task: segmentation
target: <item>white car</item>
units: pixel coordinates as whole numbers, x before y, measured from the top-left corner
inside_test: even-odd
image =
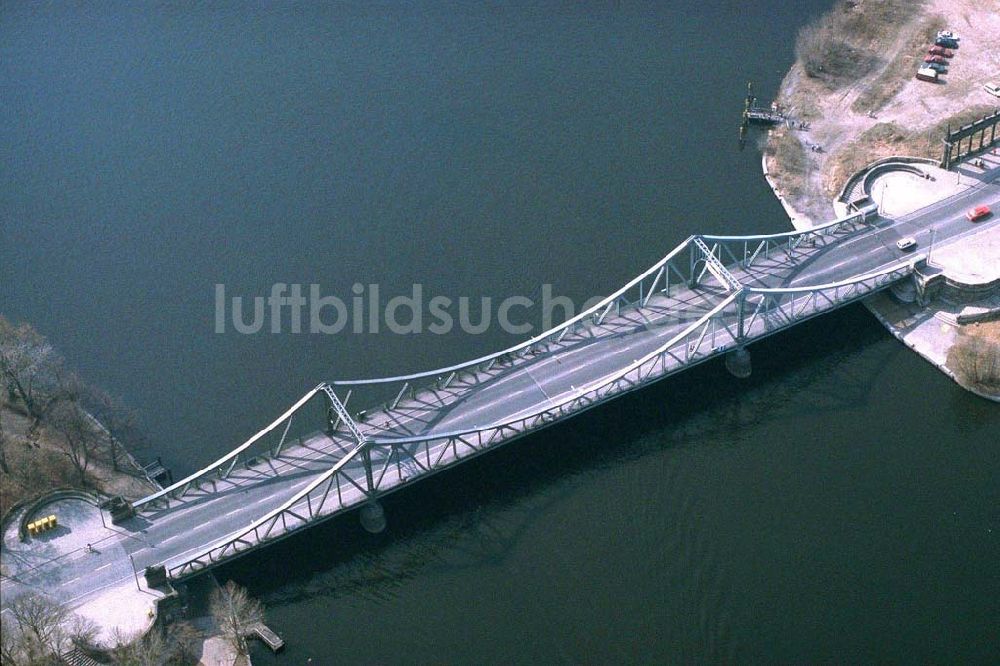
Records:
[[[904,237],[897,241],[896,244],[897,248],[902,251],[906,251],[911,250],[915,248],[917,244],[916,240],[912,237]]]
[[[983,87],[986,92],[997,97],[1000,97],[1000,85],[991,83],[986,83]]]
[[[957,41],[961,39],[958,34],[950,30],[942,30],[937,32],[937,38],[951,39]]]

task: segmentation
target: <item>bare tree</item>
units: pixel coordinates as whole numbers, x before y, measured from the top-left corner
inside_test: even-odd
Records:
[[[53,388],[63,364],[62,360],[49,342],[28,324],[14,325],[0,315],[0,373],[10,395],[20,400],[29,415],[38,421],[43,416],[53,397]]]
[[[69,614],[63,607],[48,598],[35,594],[25,594],[18,597],[10,604],[9,609],[13,622],[3,622],[3,640],[4,662],[17,664],[44,665],[57,663],[58,655],[68,644],[70,633],[67,627]]]
[[[38,644],[49,647],[56,652],[61,646],[65,634],[63,628],[68,615],[67,611],[60,605],[48,598],[37,594],[29,593],[17,597],[9,606],[11,612],[22,632],[28,633]]]
[[[193,625],[184,621],[175,621],[168,626],[166,633],[166,641],[170,649],[167,662],[172,665],[183,666],[197,662],[203,637]]]
[[[20,643],[21,639],[20,628],[16,626],[13,620],[0,622],[0,663],[7,664],[15,664],[21,653]]]
[[[61,451],[69,459],[79,476],[79,481],[83,486],[88,484],[87,472],[92,461],[99,448],[102,441],[101,435],[94,423],[82,409],[74,402],[67,402],[59,405],[51,414],[48,419],[49,426],[59,434],[61,441]]]
[[[112,396],[104,391],[96,388],[89,388],[85,394],[84,401],[88,407],[92,410],[95,417],[103,427],[109,459],[114,469],[119,470],[119,466],[124,455],[124,445],[129,444],[131,449],[135,450],[135,445],[140,439],[138,431],[138,417],[136,412],[125,405],[119,398]]]
[[[116,645],[111,651],[112,664],[126,666],[162,666],[168,662],[167,657],[168,649],[161,633],[155,628],[142,637],[136,634],[126,635],[118,629],[115,629],[113,635]]]
[[[254,625],[264,622],[264,609],[259,601],[249,596],[247,590],[232,581],[228,581],[225,586],[216,589],[213,593],[210,605],[211,613],[220,631],[227,642],[232,646],[239,656],[246,656],[249,651],[247,640]]]
[[[7,436],[6,435],[3,426],[3,414],[4,406],[2,402],[0,402],[0,470],[9,474],[11,471],[8,465],[6,455]]]
[[[144,635],[126,633],[116,629],[112,635],[116,645],[109,653],[113,664],[124,666],[186,666],[197,661],[197,655],[194,648],[200,638],[193,626],[185,622],[176,622],[169,625],[165,632],[155,628]]]

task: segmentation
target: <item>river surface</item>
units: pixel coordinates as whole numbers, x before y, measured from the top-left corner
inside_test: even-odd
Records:
[[[321,380],[417,371],[465,359],[522,338],[492,327],[484,334],[290,333],[216,332],[215,284],[231,295],[267,296],[273,283],[313,284],[348,301],[353,284],[377,284],[386,296],[406,294],[419,282],[428,297],[538,296],[542,283],[578,302],[613,289],[693,232],[775,232],[790,226],[761,176],[759,149],[737,150],[737,124],[747,78],[768,98],[793,60],[793,34],[830,0],[676,0],[614,9],[599,3],[342,3],[49,5],[5,4],[0,25],[0,160],[0,313],[33,322],[88,379],[124,397],[142,413],[151,447],[178,475],[192,471],[242,441]],[[1000,408],[966,393],[888,335],[857,305],[753,346],[754,376],[737,382],[717,363],[704,365],[424,482],[385,501],[390,528],[371,537],[348,515],[223,569],[266,602],[269,622],[289,644],[280,658],[255,648],[255,663],[583,663],[765,661],[988,661],[997,656],[1000,615]]]

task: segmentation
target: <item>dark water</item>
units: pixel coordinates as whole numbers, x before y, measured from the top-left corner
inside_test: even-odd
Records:
[[[744,81],[753,77],[763,97],[773,93],[792,58],[791,35],[829,1],[683,1],[613,9],[602,5],[483,3],[212,5],[3,5],[0,26],[2,201],[0,205],[0,312],[35,323],[89,379],[122,395],[142,411],[155,449],[178,474],[191,471],[245,438],[321,379],[419,370],[477,355],[512,340],[504,335],[215,335],[213,285],[222,282],[233,295],[266,295],[273,282],[316,283],[345,298],[356,281],[398,295],[420,281],[428,293],[459,296],[534,294],[545,281],[577,300],[611,290],[693,231],[765,232],[788,228],[759,171],[759,153],[734,149]],[[754,376],[742,383],[710,364],[520,442],[388,499],[389,532],[368,537],[349,515],[223,570],[266,600],[271,623],[290,645],[283,657],[255,654],[257,663],[473,663],[916,660],[985,662],[997,656],[1000,619],[1000,409],[963,392],[888,336],[864,310],[853,307],[754,346]]]

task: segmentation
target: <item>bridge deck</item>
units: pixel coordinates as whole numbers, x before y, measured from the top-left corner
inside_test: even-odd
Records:
[[[591,406],[571,400],[608,380],[637,359],[652,352],[718,305],[728,292],[719,282],[710,280],[693,289],[681,283],[653,295],[644,307],[623,308],[600,323],[587,322],[558,341],[548,341],[491,366],[460,373],[445,389],[430,384],[402,397],[395,405],[369,410],[359,429],[377,441],[418,437],[422,440],[372,448],[371,457],[378,494],[384,494],[460,460]],[[320,434],[253,468],[236,468],[228,481],[230,489],[190,491],[164,508],[144,512],[156,526],[178,520],[205,534],[189,542],[202,542],[213,529],[217,536],[245,525],[295,495],[335,461],[348,457],[355,444],[344,427],[329,436]],[[908,233],[897,225],[875,225],[824,249],[804,245],[761,257],[748,268],[732,264],[731,272],[744,286],[765,289],[823,284],[881,270],[908,258],[895,247],[895,241]],[[607,395],[613,396],[690,366],[695,341],[703,361],[736,346],[736,310],[730,305],[701,339],[680,339],[652,371],[630,373],[627,385]],[[270,532],[246,536],[247,548],[297,528],[314,519],[359,505],[368,499],[364,489],[365,472],[360,456],[346,462],[319,512],[306,504],[316,503],[316,496],[303,498],[296,511],[303,519],[282,517],[281,525]],[[788,296],[782,308],[773,309],[748,322],[745,341],[752,341],[890,284],[886,282],[857,290],[852,297],[832,302],[807,291]],[[182,576],[242,551],[238,544],[190,568],[180,568],[173,573]],[[511,424],[488,435],[451,437],[447,434],[502,423]],[[168,566],[190,561],[190,549],[167,559]],[[220,530],[218,515],[238,517]],[[951,225],[956,233],[967,228],[957,218]],[[750,296],[748,304],[759,303],[764,296]]]

